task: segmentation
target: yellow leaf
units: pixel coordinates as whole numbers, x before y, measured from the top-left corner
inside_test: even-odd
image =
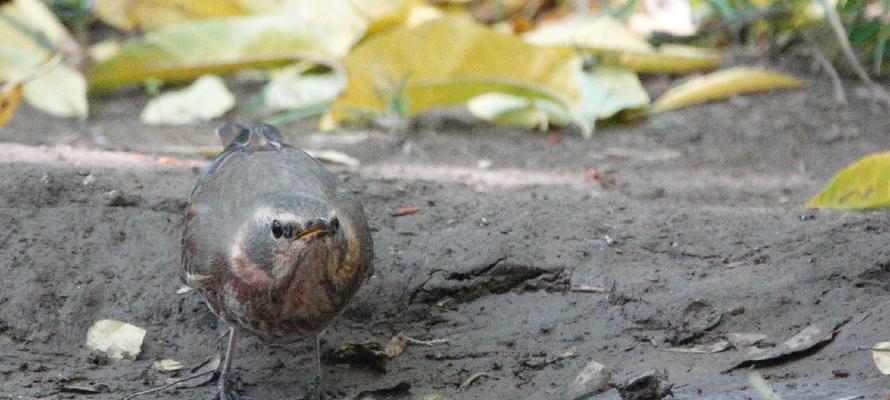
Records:
[[[137,28],[144,30],[155,30],[186,22],[204,19],[245,15],[253,11],[237,0],[97,0],[94,7],[97,16],[105,22],[120,29],[128,31]]]
[[[804,82],[794,77],[757,68],[741,67],[735,67],[694,78],[680,85],[670,89],[658,98],[651,109],[650,113],[659,113],[709,101],[728,98],[740,94],[778,89],[797,88],[805,86]]]
[[[22,84],[7,84],[0,87],[0,127],[4,126],[12,117],[14,115],[20,101],[22,92]]]
[[[635,109],[647,106],[650,102],[648,94],[642,86],[636,73],[628,69],[605,66],[601,66],[589,71],[583,72],[581,76],[582,99],[580,107],[583,116],[591,123],[598,119],[610,118],[620,111],[628,109]]]
[[[818,208],[850,211],[859,210],[872,210],[890,207],[890,151],[867,156],[846,167],[836,174],[820,193],[811,200],[807,206],[811,208]]]
[[[472,98],[488,92],[505,93],[522,97],[546,99],[569,109],[580,99],[578,76],[581,61],[572,50],[563,48],[539,48],[512,36],[498,33],[467,18],[456,16],[446,16],[412,28],[398,28],[372,37],[353,50],[344,61],[349,77],[346,89],[334,103],[332,109],[323,121],[327,123],[339,123],[353,113],[361,112],[379,114],[399,103],[404,104],[406,114],[412,116],[431,108],[460,105]]]
[[[326,27],[295,23],[287,15],[267,15],[203,21],[173,27],[160,31],[150,33],[139,39],[124,44],[118,52],[108,59],[93,66],[88,75],[91,90],[107,90],[121,85],[141,83],[150,78],[171,82],[192,80],[202,75],[231,73],[247,68],[270,67],[291,63],[302,58],[323,59],[342,55],[358,38],[355,31],[332,31]]]
[[[571,122],[571,117],[565,108],[544,99],[534,99],[499,93],[487,93],[471,99],[467,102],[467,107],[471,114],[481,119],[499,124],[546,131],[551,126],[564,126]]]
[[[720,58],[719,54],[706,49],[679,45],[664,45],[654,49],[644,38],[631,30],[618,20],[607,16],[571,18],[546,24],[535,30],[523,35],[524,39],[534,44],[545,46],[566,46],[575,47],[595,56],[600,64],[624,67],[640,73],[659,73],[682,74],[715,68]]]

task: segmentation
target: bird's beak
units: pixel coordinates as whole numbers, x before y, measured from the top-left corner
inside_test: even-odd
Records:
[[[297,237],[297,239],[302,240],[311,236],[316,233],[321,232],[329,232],[328,222],[322,219],[317,219],[309,222],[306,228],[302,231],[301,231]]]

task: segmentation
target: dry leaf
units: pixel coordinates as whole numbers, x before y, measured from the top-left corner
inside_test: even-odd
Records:
[[[0,127],[4,126],[12,117],[15,113],[18,107],[21,98],[22,90],[22,84],[6,84],[0,87]]]
[[[91,349],[106,353],[109,358],[116,359],[121,359],[125,357],[134,358],[141,352],[141,347],[146,331],[143,329],[133,325],[119,321],[106,319],[95,322],[88,330],[87,335],[86,346]]]
[[[357,159],[342,152],[335,150],[323,150],[305,150],[307,154],[319,160],[343,165],[351,167],[356,167],[360,165],[360,161]]]
[[[235,0],[96,0],[93,9],[99,19],[108,24],[122,30],[128,31],[138,28],[144,30],[153,30],[177,24],[209,18],[229,17],[247,14],[254,11],[247,6],[251,3]]]
[[[789,356],[800,352],[808,350],[832,340],[837,332],[838,327],[846,321],[829,318],[810,325],[775,348],[767,349],[752,348],[741,362],[729,369],[730,370],[752,366],[756,366],[764,362],[768,362],[772,363],[780,361]]]
[[[726,339],[731,343],[733,347],[739,350],[743,350],[749,347],[751,347],[766,339],[768,336],[764,334],[750,333],[726,333]]]
[[[678,346],[667,348],[666,351],[680,353],[705,354],[715,353],[725,351],[731,347],[730,341],[723,339],[707,344],[698,344],[691,347],[678,347]]]
[[[161,372],[172,372],[180,370],[183,367],[181,363],[175,360],[171,359],[164,359],[153,362],[152,367],[157,370]]]
[[[565,398],[573,400],[587,398],[603,392],[609,389],[609,384],[612,374],[611,369],[595,361],[591,360],[579,374],[574,379],[567,389]]]
[[[63,117],[76,117],[80,119],[86,119],[88,115],[87,83],[83,75],[74,68],[62,64],[56,66],[45,73],[32,79],[24,85],[23,97],[30,105],[39,110],[52,115]]]
[[[398,208],[393,211],[391,215],[395,217],[411,215],[417,213],[420,209],[420,207],[416,205],[412,205],[407,207]]]
[[[886,375],[890,375],[890,342],[880,342],[872,347],[872,356],[876,367],[880,370],[882,374]]]
[[[678,86],[671,88],[657,99],[650,110],[651,113],[658,113],[715,100],[724,99],[740,94],[790,88],[800,88],[805,86],[804,82],[788,75],[767,71],[759,68],[743,67],[735,67],[694,78]]]
[[[343,89],[346,83],[346,77],[340,73],[316,74],[312,75],[304,74],[300,71],[292,68],[273,74],[263,93],[264,105],[270,112],[286,110],[295,110],[319,104],[329,103],[335,100],[337,96]]]
[[[186,89],[166,93],[151,100],[142,112],[140,118],[143,123],[154,125],[164,124],[171,125],[181,125],[199,121],[205,121],[222,116],[235,105],[235,97],[227,88],[224,81],[214,74],[201,77]]]
[[[192,368],[188,376],[184,378],[167,378],[167,384],[176,383],[183,387],[197,387],[208,383],[214,380],[214,374],[219,370],[221,363],[221,357],[219,352],[212,357]]]

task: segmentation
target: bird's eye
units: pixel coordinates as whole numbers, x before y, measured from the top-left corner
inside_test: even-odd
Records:
[[[338,230],[340,226],[339,219],[336,217],[332,217],[330,221],[329,222],[329,227],[333,230]]]
[[[273,237],[277,239],[281,237],[283,233],[283,228],[279,220],[273,220],[272,222],[271,229]]]

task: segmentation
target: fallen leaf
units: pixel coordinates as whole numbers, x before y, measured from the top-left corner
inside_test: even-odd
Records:
[[[87,333],[86,346],[91,349],[107,354],[108,358],[121,359],[125,357],[134,358],[141,352],[141,347],[146,331],[136,326],[116,320],[105,319],[95,322],[89,329]]]
[[[141,121],[146,124],[155,125],[165,124],[170,125],[183,125],[198,121],[207,121],[221,116],[231,109],[235,104],[235,97],[226,87],[225,83],[220,77],[213,75],[206,75],[197,80],[190,86],[182,90],[165,93],[150,100],[140,116]],[[159,163],[163,164],[160,159]]]
[[[657,99],[650,110],[651,113],[659,113],[709,101],[724,99],[740,94],[780,89],[799,88],[806,86],[804,82],[794,77],[757,68],[745,67],[735,67],[694,78],[668,90]]]
[[[398,208],[393,211],[391,215],[395,217],[406,216],[411,215],[417,213],[420,209],[420,207],[416,205],[412,205],[407,207]]]
[[[582,97],[580,103],[581,114],[589,122],[608,118],[623,110],[641,108],[649,105],[650,101],[648,94],[643,88],[636,73],[625,68],[602,66],[582,73],[580,80]]]
[[[766,339],[768,336],[764,334],[750,333],[726,333],[726,339],[731,343],[733,347],[739,350],[743,350],[749,347],[755,346],[760,342]]]
[[[60,64],[41,75],[26,83],[23,88],[23,99],[35,108],[49,114],[61,117],[76,117],[84,120],[88,115],[87,84],[83,75],[78,71],[64,64]]]
[[[676,346],[667,348],[666,351],[680,353],[704,354],[708,354],[720,352],[727,350],[731,347],[731,343],[728,340],[720,339],[714,342],[706,344],[697,344],[691,347],[680,347]]]
[[[217,353],[212,357],[208,358],[208,359],[192,368],[188,376],[183,378],[167,378],[167,384],[175,383],[183,387],[198,387],[213,381],[215,373],[219,370],[222,361],[221,354]]]
[[[591,360],[575,378],[569,386],[564,397],[571,400],[586,399],[610,389],[609,383],[611,379],[612,373],[611,369],[595,361]]]
[[[866,156],[849,165],[836,174],[817,196],[810,200],[806,207],[812,208],[851,211],[876,210],[890,207],[890,151]]]
[[[325,104],[334,101],[345,85],[346,81],[344,74],[335,72],[324,74],[307,75],[296,69],[289,68],[273,75],[263,92],[264,106],[271,112],[300,109],[318,104]]]
[[[144,30],[153,30],[187,22],[203,19],[237,16],[254,12],[249,6],[250,2],[234,0],[96,0],[93,9],[99,19],[108,24],[122,30],[128,31],[138,28]]]
[[[183,368],[182,364],[176,360],[170,359],[164,359],[153,362],[152,367],[157,370],[161,372],[172,372],[177,371]]]
[[[471,386],[471,385],[479,379],[483,377],[488,377],[488,374],[485,372],[479,372],[471,375],[458,387],[458,390],[465,390]]]
[[[718,325],[722,318],[722,312],[716,308],[705,302],[696,300],[687,305],[683,312],[682,320],[675,323],[667,339],[671,344],[681,344],[698,337],[702,335],[707,331]]]
[[[580,97],[577,78],[581,60],[569,49],[546,49],[533,46],[515,37],[498,33],[467,18],[456,16],[445,16],[413,28],[398,28],[373,36],[355,48],[344,61],[349,77],[346,89],[333,104],[331,110],[322,121],[322,128],[331,128],[348,118],[369,114],[378,116],[389,110],[395,110],[407,116],[414,116],[432,108],[460,105],[479,95],[494,92],[534,99],[544,99],[571,111]],[[575,121],[585,126],[586,122],[576,116]]]
[[[543,24],[538,28],[523,35],[523,38],[531,43],[543,46],[565,46],[582,49],[586,53],[595,56],[599,65],[618,67],[641,73],[655,73],[686,74],[697,71],[713,69],[717,66],[720,56],[711,50],[681,45],[664,45],[657,48],[650,45],[643,37],[632,31],[623,23],[609,16],[595,16],[593,17],[570,17],[565,19]]]
[[[342,152],[335,150],[305,150],[309,155],[319,160],[343,165],[351,167],[356,167],[361,164],[359,160]]]
[[[414,338],[407,336],[400,332],[391,338],[391,339],[386,346],[383,351],[389,358],[395,358],[402,354],[405,348],[409,344],[427,346],[432,346],[442,344],[448,344],[447,340],[443,339],[423,340]]]
[[[886,375],[890,375],[890,342],[880,342],[872,347],[872,354],[873,360],[876,366],[882,374]]]
[[[348,31],[336,32],[311,22],[300,24],[287,15],[261,15],[215,20],[206,20],[167,28],[124,43],[119,51],[108,59],[93,65],[88,74],[90,90],[102,91],[129,84],[139,84],[152,78],[170,82],[186,82],[207,74],[227,74],[246,69],[279,66],[303,59],[324,60],[343,55],[358,38],[355,32]]]
[[[11,84],[8,83],[0,87],[0,127],[4,126],[12,117],[15,113],[18,107],[21,98],[22,90],[22,85],[17,83]]]
[[[572,117],[564,107],[546,99],[537,99],[498,93],[487,93],[469,100],[466,105],[470,113],[478,118],[501,125],[515,126],[525,128],[546,131],[552,126],[565,126],[572,122]]]
[[[788,339],[780,345],[774,348],[767,349],[753,348],[744,356],[744,359],[729,369],[729,371],[740,368],[752,366],[756,367],[765,362],[771,363],[778,362],[794,354],[810,350],[833,339],[837,331],[839,326],[847,321],[829,318],[815,323],[808,326],[798,333]]]

